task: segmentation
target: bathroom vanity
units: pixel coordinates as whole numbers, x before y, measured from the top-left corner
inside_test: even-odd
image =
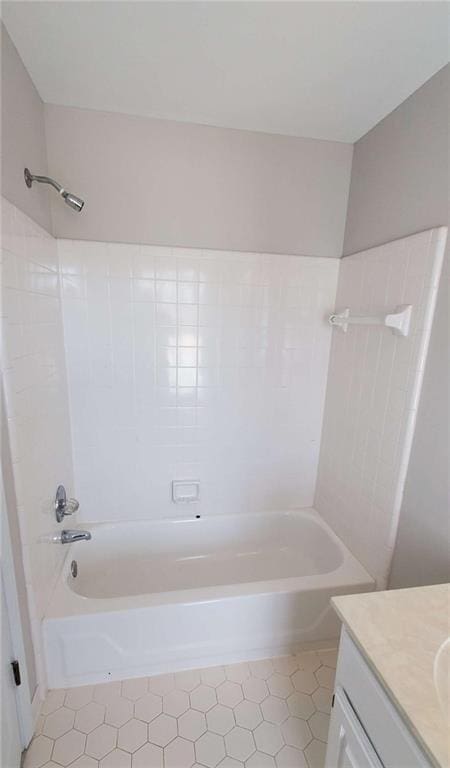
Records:
[[[333,606],[343,622],[325,766],[329,768],[445,768],[449,765],[448,675],[449,671],[448,614],[450,595],[450,585],[428,587],[337,597],[332,600]]]

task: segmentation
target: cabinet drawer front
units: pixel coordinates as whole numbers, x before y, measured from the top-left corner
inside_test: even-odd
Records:
[[[341,637],[336,683],[343,688],[368,737],[385,768],[430,768],[431,764],[412,736],[381,685],[344,628]]]
[[[343,689],[338,687],[335,694],[333,710],[330,726],[327,751],[325,764],[325,768],[384,768],[352,708]]]

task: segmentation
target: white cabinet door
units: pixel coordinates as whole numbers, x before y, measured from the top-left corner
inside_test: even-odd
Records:
[[[355,714],[342,688],[336,690],[330,725],[326,757],[325,768],[384,768],[381,763],[366,734]]]

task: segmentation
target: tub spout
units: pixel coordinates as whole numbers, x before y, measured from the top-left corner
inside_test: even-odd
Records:
[[[58,543],[67,544],[73,543],[79,541],[86,540],[90,540],[92,537],[90,531],[76,530],[69,530],[65,529],[59,534],[53,537],[53,541]]]

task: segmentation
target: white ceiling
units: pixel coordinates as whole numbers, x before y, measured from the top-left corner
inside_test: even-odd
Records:
[[[3,2],[2,16],[11,36],[44,102],[251,130],[351,142],[358,139],[444,65],[448,57],[448,5],[444,2],[345,2]]]

